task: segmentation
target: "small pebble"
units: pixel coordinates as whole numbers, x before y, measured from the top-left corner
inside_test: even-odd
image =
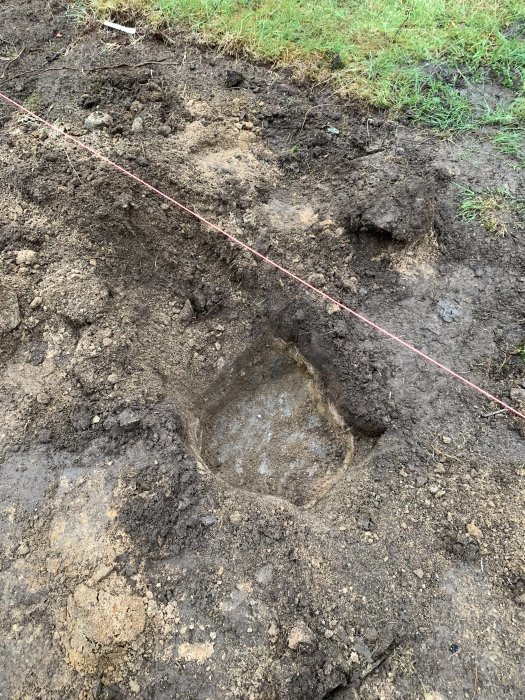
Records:
[[[113,122],[112,118],[109,114],[105,113],[100,113],[96,112],[91,114],[85,119],[84,123],[84,127],[88,130],[92,131],[94,130],[112,126]]]
[[[288,636],[288,646],[291,650],[295,650],[302,646],[311,646],[315,641],[315,636],[311,629],[303,622],[301,622],[292,628]]]
[[[187,299],[179,315],[179,320],[181,323],[188,324],[192,321],[195,316],[195,314],[192,303],[191,303],[190,299]]]
[[[132,132],[137,133],[141,133],[144,129],[144,121],[142,117],[138,116],[133,120],[131,128]]]
[[[16,255],[16,264],[20,266],[30,266],[36,263],[38,257],[38,253],[32,250],[19,250]]]

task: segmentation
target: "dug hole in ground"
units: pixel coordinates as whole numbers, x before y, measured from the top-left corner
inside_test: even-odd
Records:
[[[0,104],[0,698],[192,700],[249,699],[482,699],[523,698],[525,574],[523,556],[524,424],[292,282],[28,117]],[[458,218],[459,183],[479,191],[500,186],[523,198],[524,174],[473,134],[447,140],[332,97],[328,88],[293,83],[284,73],[226,57],[173,29],[169,42],[133,38],[69,19],[61,2],[20,1],[0,7],[1,40],[21,57],[6,67],[0,90],[346,303],[519,408],[525,400],[524,326],[525,256],[519,211],[509,211],[500,236]]]

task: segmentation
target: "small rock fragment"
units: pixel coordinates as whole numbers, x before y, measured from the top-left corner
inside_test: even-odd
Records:
[[[50,400],[51,400],[49,395],[44,392],[40,392],[36,397],[37,404],[38,403],[42,405],[46,405],[49,404]]]
[[[371,627],[365,629],[365,633],[364,635],[368,642],[369,642],[373,643],[377,641],[379,637],[379,633],[378,632],[375,628]]]
[[[342,626],[339,626],[335,631],[335,635],[337,636],[340,641],[347,645],[351,643],[351,639]]]
[[[241,524],[243,519],[241,512],[236,511],[232,513],[231,512],[229,519],[232,525],[237,526]]]
[[[94,112],[87,116],[84,122],[84,127],[91,131],[108,127],[112,126],[113,120],[111,116],[106,113],[102,113]]]
[[[195,315],[194,309],[190,300],[191,299],[187,299],[179,315],[179,319],[181,323],[188,324],[194,319]]]
[[[372,529],[372,520],[370,515],[366,513],[360,513],[357,523],[357,527],[363,530],[367,531]]]
[[[30,549],[27,543],[28,542],[24,542],[19,545],[19,546],[17,550],[17,554],[21,556],[25,556],[30,553]]]
[[[133,120],[131,128],[132,132],[137,133],[141,133],[144,129],[144,122],[142,117],[138,116]]]
[[[355,277],[349,277],[345,276],[341,278],[341,282],[345,290],[353,293],[357,293],[357,289],[358,279]]]
[[[326,277],[321,273],[312,273],[308,278],[308,282],[313,285],[319,287],[324,287],[326,284]]]
[[[38,253],[35,251],[27,249],[17,251],[16,258],[16,264],[20,266],[22,265],[29,266],[35,264],[38,258]]]
[[[447,323],[451,323],[459,318],[461,314],[459,309],[453,302],[446,300],[442,300],[438,302],[439,311],[439,315],[443,321]]]
[[[88,586],[93,586],[100,582],[112,573],[113,569],[113,565],[103,565],[98,567],[90,578],[87,583]]]
[[[30,308],[33,309],[39,308],[41,306],[42,302],[43,301],[41,297],[36,297],[31,301],[30,306]]]
[[[424,573],[422,569],[416,569],[415,571],[414,569],[414,574],[420,579],[422,579],[424,577]]]
[[[292,650],[296,650],[300,647],[306,647],[313,646],[316,639],[314,634],[310,628],[302,621],[292,628],[288,636],[288,647]]]
[[[371,651],[368,646],[367,646],[363,637],[356,637],[354,644],[355,651],[368,663],[373,663],[373,657]]]
[[[131,408],[127,408],[120,413],[118,417],[118,420],[120,427],[130,430],[138,427],[142,418],[142,414]]]
[[[275,643],[277,640],[279,631],[277,626],[275,622],[273,621],[272,621],[268,629],[268,637],[271,643]]]
[[[451,438],[447,436],[442,436],[442,440],[444,444],[450,444],[451,442]]]
[[[180,658],[187,662],[195,662],[202,665],[206,660],[214,654],[214,642],[196,643],[198,642],[190,643],[185,642],[180,644],[178,647],[178,653]]]
[[[480,528],[477,526],[472,522],[467,525],[467,531],[470,536],[474,537],[478,541],[482,539],[483,538],[483,534]]]
[[[11,331],[17,328],[20,323],[20,314],[17,295],[14,291],[0,285],[0,333]]]

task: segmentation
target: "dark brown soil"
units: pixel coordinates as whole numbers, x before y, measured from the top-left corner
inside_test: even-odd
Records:
[[[22,115],[0,104],[0,511],[0,698],[276,699],[523,698],[525,578],[523,529],[524,425],[353,320],[309,295],[216,235]],[[524,177],[477,133],[448,140],[336,100],[322,87],[294,84],[281,72],[221,56],[184,34],[135,40],[69,19],[61,2],[19,1],[0,5],[0,56],[20,59],[0,62],[0,89],[316,284],[518,407],[525,397],[524,328],[525,250],[519,208],[509,212],[503,237],[458,218],[459,184],[477,189],[504,187],[517,199],[524,199]],[[233,88],[230,70],[244,76]]]

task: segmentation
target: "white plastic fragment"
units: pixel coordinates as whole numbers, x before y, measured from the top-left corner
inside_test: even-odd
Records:
[[[122,25],[114,23],[107,20],[102,24],[106,27],[119,31],[123,32],[129,35],[135,35],[137,30],[134,28],[126,27]]]

